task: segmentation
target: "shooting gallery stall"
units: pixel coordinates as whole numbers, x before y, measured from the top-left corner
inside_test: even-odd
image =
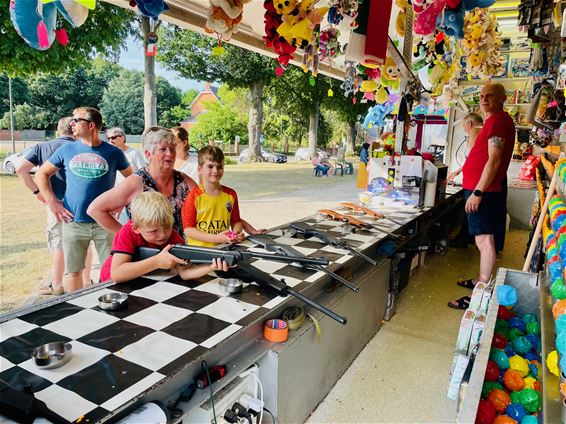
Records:
[[[236,402],[262,401],[279,422],[302,422],[324,397],[389,315],[400,287],[387,252],[420,249],[417,241],[462,202],[461,192],[456,190],[433,208],[417,208],[401,204],[381,208],[382,219],[361,216],[362,223],[357,229],[340,221],[324,220],[318,215],[274,229],[258,238],[252,237],[238,246],[237,250],[223,251],[227,259],[241,265],[222,277],[210,275],[195,281],[184,281],[168,273],[157,273],[128,283],[99,285],[38,305],[1,316],[0,357],[2,361],[2,412],[13,419],[21,420],[41,416],[53,422],[103,422],[124,419],[128,422],[143,422],[141,413],[168,413],[167,422],[212,422],[215,414],[219,417]],[[268,258],[285,251],[293,255],[288,260],[275,261]],[[61,344],[39,352],[33,348],[56,340]],[[235,278],[243,282],[239,290],[222,283]],[[316,262],[307,267],[291,264],[290,260]],[[287,316],[288,327],[280,318],[285,310],[294,316]],[[327,258],[328,265],[317,265],[316,258]],[[143,411],[132,412],[142,406]]]

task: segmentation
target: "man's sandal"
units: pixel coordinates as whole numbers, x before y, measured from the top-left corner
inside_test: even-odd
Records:
[[[465,310],[468,309],[471,300],[470,296],[464,296],[456,300],[452,301],[451,301],[447,303],[448,307],[455,309]]]
[[[470,279],[466,280],[458,280],[456,283],[458,286],[469,289],[473,290],[477,282],[475,279]]]
[[[64,290],[62,286],[56,287],[54,287],[51,285],[48,286],[39,288],[38,292],[42,295],[52,295],[57,296],[62,295],[64,294]]]

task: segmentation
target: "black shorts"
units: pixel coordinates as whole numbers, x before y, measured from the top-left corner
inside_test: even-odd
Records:
[[[506,196],[504,192],[484,192],[477,212],[469,214],[467,214],[469,234],[473,236],[485,234],[496,234],[506,220]],[[465,197],[466,201],[473,192],[472,190],[465,190]]]

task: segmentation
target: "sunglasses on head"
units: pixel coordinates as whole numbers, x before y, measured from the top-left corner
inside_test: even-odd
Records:
[[[83,121],[85,122],[92,123],[93,121],[83,118],[77,117],[73,117],[70,122],[79,123],[79,121]]]

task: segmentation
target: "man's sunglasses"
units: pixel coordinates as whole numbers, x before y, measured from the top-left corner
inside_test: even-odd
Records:
[[[93,121],[83,118],[75,117],[74,116],[71,120],[71,122],[76,123],[78,123],[80,121],[89,122],[87,123],[92,123]]]
[[[121,135],[116,135],[112,136],[110,136],[106,137],[110,140],[113,140],[119,137],[124,137]]]

